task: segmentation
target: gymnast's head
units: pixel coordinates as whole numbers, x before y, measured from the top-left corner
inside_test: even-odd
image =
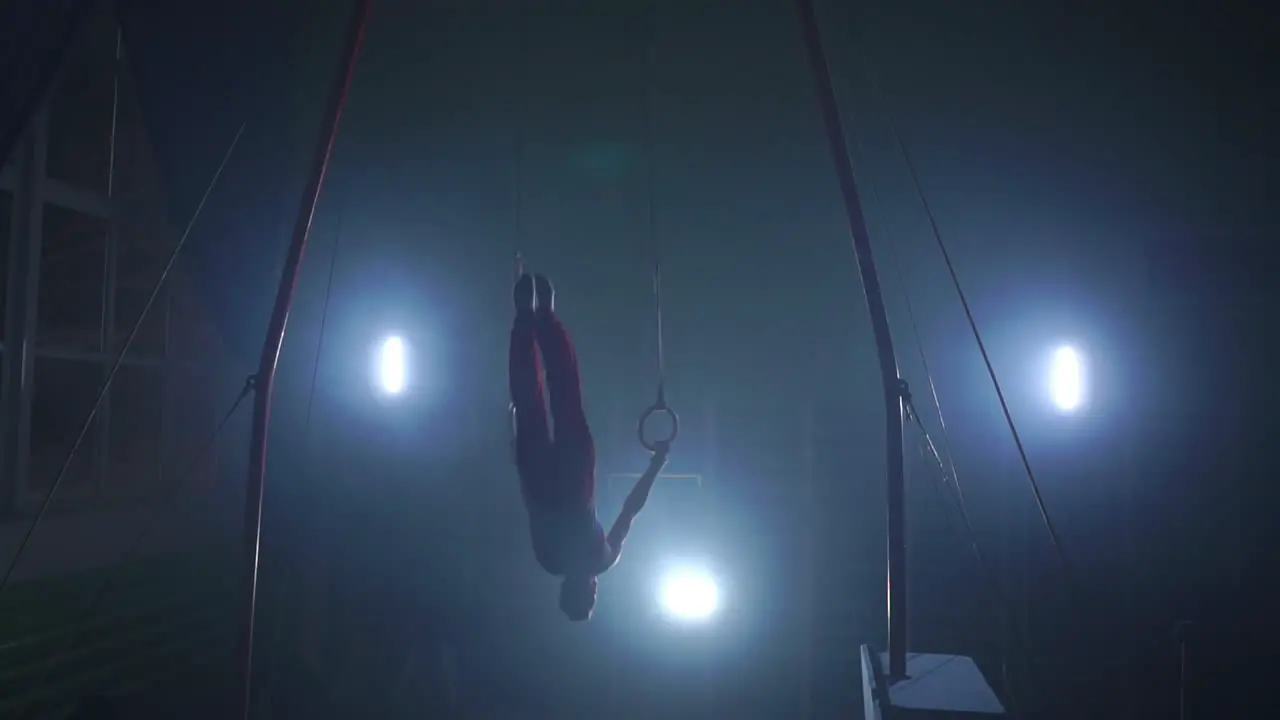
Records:
[[[593,575],[566,575],[562,581],[560,588],[559,603],[560,608],[570,621],[581,622],[590,620],[593,614],[597,596],[597,578]]]

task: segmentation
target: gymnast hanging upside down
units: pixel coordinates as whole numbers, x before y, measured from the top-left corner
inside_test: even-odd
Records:
[[[514,286],[515,319],[511,333],[509,357],[509,384],[516,417],[516,460],[523,496],[530,518],[530,530],[536,559],[547,572],[563,577],[558,605],[571,621],[589,621],[596,603],[597,577],[617,563],[623,542],[667,460],[669,445],[658,443],[649,466],[627,498],[619,516],[607,534],[598,520],[595,502],[595,454],[593,441],[583,407],[577,361],[569,336],[554,312],[554,291],[546,277],[521,275]],[[545,367],[554,437],[548,425],[538,357],[540,351]]]

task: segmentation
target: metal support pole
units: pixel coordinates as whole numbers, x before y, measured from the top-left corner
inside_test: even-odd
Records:
[[[266,469],[267,435],[271,396],[277,364],[316,205],[325,176],[359,53],[372,0],[356,0],[353,5],[347,40],[333,84],[308,180],[300,205],[255,378],[255,394],[245,506],[242,590],[244,594],[239,642],[243,687],[243,718],[249,719],[252,707],[252,675],[253,641],[259,573],[259,556]]]
[[[888,548],[888,680],[892,682],[906,677],[907,615],[907,588],[905,526],[905,487],[902,386],[898,373],[887,313],[873,258],[870,241],[853,171],[847,142],[816,15],[812,0],[797,0],[798,7],[811,69],[814,75],[819,102],[844,202],[854,250],[871,319],[882,379],[886,417]]]

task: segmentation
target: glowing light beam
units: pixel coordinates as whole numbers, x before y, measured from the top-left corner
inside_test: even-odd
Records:
[[[686,567],[670,571],[662,578],[659,589],[658,598],[661,608],[667,617],[678,622],[687,623],[705,622],[715,615],[720,605],[720,588],[714,577],[704,570]]]
[[[374,364],[375,387],[385,395],[398,395],[404,392],[407,387],[408,373],[408,351],[406,342],[400,336],[389,336],[381,341],[375,353]]]
[[[1049,370],[1049,391],[1051,399],[1059,411],[1069,413],[1077,411],[1085,404],[1086,392],[1085,363],[1079,351],[1069,346],[1063,346],[1054,351]]]

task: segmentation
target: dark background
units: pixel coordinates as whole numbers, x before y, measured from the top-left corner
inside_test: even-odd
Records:
[[[663,696],[716,695],[716,717],[796,717],[807,691],[815,717],[836,717],[857,702],[857,644],[883,645],[883,428],[873,341],[793,4],[703,0],[410,2],[376,2],[281,358],[266,518],[279,568],[326,561],[342,589],[324,609],[325,625],[349,640],[317,662],[330,682],[298,670],[274,703],[346,684],[347,703],[391,702],[386,686],[418,642],[440,650],[463,704],[482,717],[568,717]],[[1193,702],[1204,716],[1239,717],[1268,708],[1275,595],[1274,461],[1270,455],[1276,221],[1269,192],[1276,149],[1272,13],[1229,4],[955,2],[821,2],[820,12],[895,331],[899,362],[936,441],[940,437],[915,332],[935,381],[978,538],[1002,581],[985,579],[933,496],[936,470],[910,447],[913,650],[973,654],[1000,688],[1003,662],[1025,709],[1071,717],[1169,717],[1177,698],[1176,621],[1193,621]],[[248,364],[256,358],[349,13],[349,2],[135,2],[119,3],[127,48],[178,225],[185,224],[239,125],[248,130],[195,230],[188,251],[226,339]],[[654,244],[663,252],[670,393],[691,428],[675,452],[672,472],[705,474],[704,492],[669,491],[645,516],[630,566],[606,584],[600,617],[588,628],[566,625],[554,609],[554,584],[533,565],[505,445],[504,357],[513,253],[557,280],[561,312],[576,335],[605,475],[643,469],[629,423],[653,396],[651,299],[647,263]],[[734,613],[695,637],[658,632],[642,608],[650,591],[646,562],[682,547],[676,527],[693,528],[732,570]],[[1006,393],[1073,571],[1069,585],[1032,507],[1030,490],[894,134],[905,138]],[[1064,340],[1082,345],[1090,359],[1092,400],[1087,413],[1061,418],[1043,399],[1045,355]],[[369,400],[366,347],[393,329],[409,337],[415,357],[413,392],[392,406]],[[1015,608],[1024,644],[999,629],[995,584]],[[813,603],[796,569],[815,528]],[[646,163],[653,162],[656,232],[646,225]],[[331,262],[336,269],[322,351],[318,330]],[[798,481],[805,447],[812,453],[813,506]],[[298,613],[306,598],[286,594],[269,612]],[[312,369],[319,363],[314,416],[305,421]]]

